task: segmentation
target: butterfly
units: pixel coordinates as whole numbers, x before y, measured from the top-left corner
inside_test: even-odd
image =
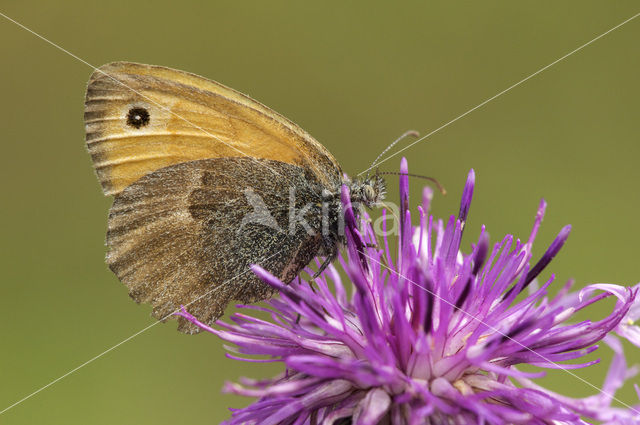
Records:
[[[87,147],[104,194],[115,196],[108,218],[106,263],[127,288],[135,302],[152,304],[154,318],[165,320],[183,305],[203,323],[211,324],[221,316],[229,302],[253,303],[270,297],[274,291],[253,274],[249,267],[256,263],[288,284],[316,256],[326,256],[319,273],[336,257],[345,239],[340,227],[342,222],[341,185],[349,185],[352,203],[372,207],[383,200],[386,185],[380,175],[350,180],[344,176],[338,163],[330,152],[300,127],[262,104],[226,86],[193,74],[164,67],[116,61],[96,69],[88,81],[84,114]],[[195,334],[200,329],[182,318],[178,318],[178,330]]]

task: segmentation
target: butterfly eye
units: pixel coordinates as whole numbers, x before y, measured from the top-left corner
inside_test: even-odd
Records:
[[[129,110],[127,117],[127,124],[132,127],[138,129],[149,124],[150,116],[148,110],[144,108],[140,107],[134,107]]]
[[[375,201],[376,195],[374,188],[370,185],[368,184],[364,186],[363,190],[365,199],[367,203],[372,203]]]

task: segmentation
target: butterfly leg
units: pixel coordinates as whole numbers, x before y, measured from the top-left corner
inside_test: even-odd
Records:
[[[320,266],[318,270],[314,275],[313,278],[317,278],[337,257],[338,252],[338,248],[334,238],[330,237],[323,237],[324,246],[324,250],[323,250],[326,255],[324,262]]]
[[[313,276],[314,279],[320,276],[325,269],[330,265],[335,258],[335,256],[330,256],[326,257],[324,262],[321,265],[318,270]]]

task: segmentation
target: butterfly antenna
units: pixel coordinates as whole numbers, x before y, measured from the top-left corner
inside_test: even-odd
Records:
[[[399,142],[405,138],[410,136],[414,137],[418,137],[420,136],[419,132],[418,132],[414,130],[409,130],[403,134],[397,139],[389,145],[378,155],[369,168],[370,171],[375,165],[380,158],[394,146]],[[367,177],[369,177],[369,172],[367,172]]]
[[[430,181],[436,185],[438,189],[442,194],[442,195],[446,195],[447,193],[446,189],[440,184],[438,180],[432,177],[414,174],[410,173],[388,172],[377,172],[377,174],[384,175],[391,175],[406,176],[411,177],[418,178]]]

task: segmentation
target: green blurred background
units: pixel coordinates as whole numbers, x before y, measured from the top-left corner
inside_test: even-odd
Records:
[[[111,1],[21,2],[4,0],[0,10],[94,66],[119,59],[170,66],[212,78],[248,94],[300,124],[329,149],[352,176],[363,170],[384,147],[408,128],[426,134],[640,11],[637,1],[490,2],[356,2],[161,2]],[[468,169],[476,169],[477,186],[464,246],[468,247],[484,223],[495,240],[508,232],[526,238],[541,196],[550,203],[534,255],[539,256],[564,224],[573,223],[573,234],[551,268],[558,276],[558,285],[573,276],[581,286],[597,281],[634,285],[640,278],[636,249],[640,232],[638,178],[640,87],[639,19],[624,26],[406,151],[411,172],[435,176],[449,189],[449,196],[436,196],[435,213],[445,217],[455,212]],[[0,292],[0,411],[152,323],[149,307],[136,305],[104,263],[106,218],[111,199],[103,198],[84,146],[83,96],[91,68],[0,16],[0,124],[2,131]],[[173,322],[148,330],[0,416],[1,424],[217,423],[228,416],[227,408],[248,402],[219,392],[224,382],[243,376],[271,376],[279,366],[250,365],[226,359],[221,342],[211,335],[186,336],[177,333]],[[594,389],[562,372],[551,374],[544,384],[575,397],[594,393]],[[579,375],[599,386],[607,368],[601,364]],[[629,385],[618,396],[628,404],[636,400]],[[397,198],[396,179],[389,177],[390,200]],[[380,168],[397,171],[398,156]],[[416,203],[422,182],[414,180],[412,191]],[[590,310],[590,318],[602,317],[606,310]],[[607,360],[610,352],[604,347],[599,353]],[[626,346],[631,358],[639,354]]]

